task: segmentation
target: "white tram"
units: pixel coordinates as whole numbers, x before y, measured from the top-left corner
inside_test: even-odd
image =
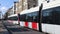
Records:
[[[58,1],[59,2],[54,1],[54,2],[47,3],[43,3],[43,6],[41,11],[43,12],[41,12],[42,16],[41,15],[42,19],[39,21],[39,11],[40,7],[39,9],[40,6],[37,6],[37,7],[26,10],[22,11],[20,14],[20,25],[26,27],[36,30],[42,30],[42,32],[46,32],[52,34],[60,34],[60,2]],[[39,23],[40,23],[40,26],[42,27],[39,27]],[[40,22],[41,20],[41,24]],[[17,22],[16,21],[16,23],[17,23]]]
[[[38,6],[34,8],[32,8],[26,11],[24,11],[19,14],[23,17],[19,19],[23,19],[21,21],[23,21],[21,22],[23,24],[22,26],[25,26],[25,27],[31,28],[36,30],[40,30],[41,28],[42,32],[46,32],[51,34],[60,34],[59,30],[60,31],[60,2],[59,1],[57,2],[57,1],[54,1],[49,3],[43,3],[43,6],[41,11],[42,11],[41,14],[42,14],[42,19],[41,19],[41,27],[39,27],[39,19],[38,18],[39,18],[39,10],[40,8],[39,8],[40,6]],[[23,22],[23,23],[22,22]]]
[[[14,24],[18,24],[18,15],[17,14],[13,14],[13,15],[8,16],[8,22]]]

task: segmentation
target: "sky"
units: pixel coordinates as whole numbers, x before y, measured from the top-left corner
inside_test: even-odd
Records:
[[[2,14],[5,14],[6,13],[8,9],[12,7],[14,3],[14,1],[19,1],[17,0],[0,0],[0,12],[1,10]]]

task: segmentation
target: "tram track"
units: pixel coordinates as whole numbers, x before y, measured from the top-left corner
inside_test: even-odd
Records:
[[[9,34],[13,34],[12,33],[7,27],[2,20],[2,23],[7,30]]]
[[[31,29],[26,28],[24,27],[20,27],[20,25],[11,25],[11,26],[6,24],[9,22],[5,23],[3,22],[5,21],[2,21],[4,26],[7,30],[9,34],[46,34],[44,33],[38,32]]]

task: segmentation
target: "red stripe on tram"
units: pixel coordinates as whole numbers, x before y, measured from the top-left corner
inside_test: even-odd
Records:
[[[36,22],[32,22],[32,28],[37,30],[37,23]]]
[[[25,27],[28,27],[28,22],[26,20],[25,24]]]

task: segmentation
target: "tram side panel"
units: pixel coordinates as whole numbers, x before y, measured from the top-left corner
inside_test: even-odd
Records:
[[[36,12],[24,14],[22,15],[20,15],[20,25],[26,27],[36,30],[39,30],[39,24],[37,18],[38,20],[38,11],[36,11]]]
[[[18,17],[17,16],[13,16],[8,18],[8,22],[12,24],[18,24]]]
[[[52,34],[60,34],[59,30],[60,32],[60,6],[56,6],[58,7],[53,7],[49,9],[43,10],[42,13],[42,31],[45,32]]]

